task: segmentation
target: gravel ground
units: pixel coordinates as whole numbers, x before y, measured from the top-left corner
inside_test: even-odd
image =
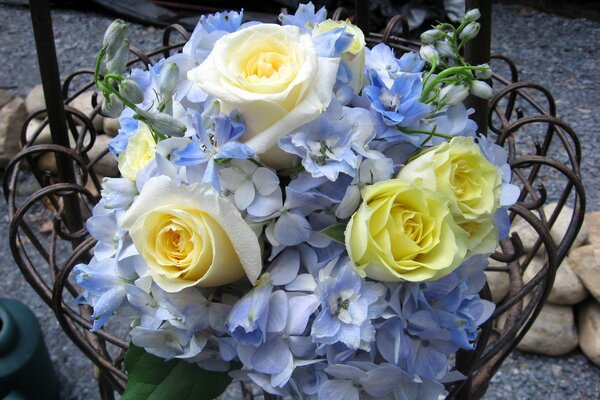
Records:
[[[597,72],[596,53],[600,47],[600,23],[581,19],[571,20],[541,13],[520,7],[510,7],[495,5],[494,9],[493,32],[493,51],[513,57],[519,67],[523,79],[538,82],[550,89],[557,100],[560,117],[571,124],[581,139],[584,152],[584,159],[582,169],[588,196],[588,209],[600,209],[600,172],[593,166],[600,165],[600,152],[593,149],[600,119],[600,80],[595,78]],[[600,369],[590,364],[581,353],[576,352],[568,356],[555,358],[530,355],[515,351],[492,381],[485,399],[595,399],[600,397]],[[61,383],[61,399],[98,399],[91,365],[67,339],[60,329],[52,313],[27,284],[15,267],[8,247],[7,238],[0,240],[0,283],[0,296],[14,297],[28,304],[40,319],[48,346]],[[0,5],[0,20],[9,22],[0,25],[0,57],[4,64],[0,71],[0,88],[24,97],[39,80],[29,15],[26,9]],[[61,10],[53,12],[55,36],[61,72],[65,75],[79,68],[92,66],[104,31],[112,19],[106,15]],[[152,28],[131,24],[129,41],[145,51],[160,45],[160,32]],[[0,232],[8,232],[8,220],[5,202],[0,200]]]

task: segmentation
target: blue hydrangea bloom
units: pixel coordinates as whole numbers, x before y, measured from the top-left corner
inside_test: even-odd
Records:
[[[341,342],[350,348],[369,350],[371,341],[375,339],[375,330],[371,323],[371,319],[378,317],[379,307],[379,302],[386,291],[383,285],[371,282],[365,282],[354,270],[352,266],[342,261],[341,267],[335,268],[337,262],[333,261],[330,265],[320,272],[319,281],[314,294],[319,298],[322,307],[313,324],[311,334],[317,343],[330,344]]]

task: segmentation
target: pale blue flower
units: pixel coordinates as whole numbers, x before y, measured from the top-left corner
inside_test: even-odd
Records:
[[[316,24],[324,21],[327,17],[327,11],[324,6],[315,13],[315,8],[312,2],[305,4],[299,4],[297,9],[294,15],[284,14],[283,13],[279,15],[279,19],[282,25],[294,25],[306,30],[312,30]]]
[[[269,304],[273,286],[266,274],[259,281],[257,285],[234,305],[227,319],[226,325],[229,333],[238,343],[256,347],[265,342],[267,325],[269,313]]]
[[[315,293],[321,303],[321,309],[312,326],[311,334],[316,343],[331,344],[341,342],[352,349],[359,349],[370,350],[370,343],[375,337],[375,330],[371,324],[371,319],[377,318],[380,311],[379,303],[386,291],[383,285],[371,282],[365,282],[354,270],[352,266],[343,262],[339,268],[335,268],[337,262],[333,261],[329,266],[319,272],[319,280]]]
[[[202,182],[211,183],[216,189],[220,190],[217,167],[214,160],[236,158],[245,159],[255,157],[254,152],[244,144],[237,141],[245,132],[245,126],[241,114],[234,109],[228,116],[219,112],[219,106],[215,102],[201,114],[191,108],[187,110],[191,116],[197,133],[188,146],[172,154],[172,161],[178,166],[192,166],[206,164],[205,170]]]
[[[388,87],[392,86],[396,78],[405,73],[420,73],[425,63],[416,53],[412,52],[405,53],[400,59],[396,58],[392,49],[387,44],[379,43],[371,49],[366,49],[365,66],[365,70],[371,70],[375,72],[384,84]]]
[[[420,74],[402,74],[395,79],[391,87],[389,87],[374,73],[369,73],[370,84],[363,89],[363,92],[371,102],[371,109],[381,116],[384,123],[389,126],[403,128],[410,127],[418,123],[420,119],[429,114],[431,107],[419,101],[423,86],[421,79]]]
[[[249,160],[237,159],[232,159],[229,167],[219,170],[219,177],[224,196],[232,196],[235,204],[238,209],[242,211],[246,210],[252,217],[258,220],[262,220],[279,210],[283,206],[282,194],[277,174],[272,170],[266,167],[259,166]]]
[[[243,10],[239,12],[231,11],[220,12],[201,16],[198,24],[208,33],[211,33],[217,31],[224,31],[230,33],[237,31],[242,23],[243,17]]]
[[[324,176],[331,181],[335,181],[341,172],[354,177],[357,161],[357,157],[352,148],[352,125],[343,120],[343,110],[339,103],[333,102],[324,113],[315,120],[297,129],[294,133],[281,139],[279,145],[284,151],[301,157],[304,168],[315,178]]]
[[[330,58],[340,57],[351,45],[354,39],[353,35],[346,32],[345,28],[339,28],[317,35],[312,38],[318,56]]]

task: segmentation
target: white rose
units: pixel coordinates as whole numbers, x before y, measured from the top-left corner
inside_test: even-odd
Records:
[[[277,143],[280,138],[314,119],[325,110],[331,101],[340,59],[318,57],[309,33],[304,35],[298,27],[269,24],[258,24],[227,35],[218,40],[209,56],[202,64],[188,72],[188,79],[197,83],[202,90],[220,100],[222,111],[227,113],[237,108],[243,116],[247,126],[247,132],[242,139],[246,144],[260,155],[262,161],[276,168],[289,166],[291,157],[278,148]]]
[[[230,200],[222,197],[208,184],[195,184],[187,186],[178,186],[166,176],[159,176],[148,179],[140,194],[122,219],[122,227],[128,230],[135,246],[148,265],[154,281],[167,292],[177,292],[190,286],[213,287],[233,282],[245,276],[254,284],[262,269],[261,249],[257,237]]]

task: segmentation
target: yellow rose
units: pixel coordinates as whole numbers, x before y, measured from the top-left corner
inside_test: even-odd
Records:
[[[154,281],[165,291],[177,292],[189,286],[214,287],[233,282],[245,276],[254,284],[262,269],[261,252],[258,239],[235,207],[229,200],[222,197],[208,184],[195,184],[187,186],[178,186],[166,176],[158,176],[148,180],[139,195],[123,218],[122,227],[129,230],[129,234],[135,246],[148,265]]]
[[[119,155],[118,160],[118,168],[122,176],[134,182],[138,171],[147,164],[155,157],[156,147],[156,143],[148,126],[144,123],[140,122],[137,130],[130,136],[125,152]]]
[[[301,33],[300,27],[292,26],[283,26],[272,24],[257,24],[224,36],[217,41],[212,51],[202,64],[188,72],[188,78],[199,85],[202,90],[220,100],[222,112],[228,113],[237,108],[245,119],[247,131],[242,140],[261,156],[261,160],[276,168],[289,166],[292,156],[280,150],[277,145],[279,139],[304,124],[313,120],[326,109],[332,98],[339,63],[339,59],[318,57],[310,35]]]
[[[400,172],[398,177],[407,180],[422,179],[426,187],[430,189],[446,195],[450,198],[453,213],[458,222],[477,220],[483,216],[493,216],[499,205],[502,183],[500,171],[486,159],[473,139],[469,137],[455,137],[450,141],[435,147],[408,163]]]
[[[502,178],[499,170],[486,159],[473,139],[469,137],[455,137],[449,142],[439,145],[426,152],[407,164],[400,172],[398,177],[407,180],[422,180],[425,187],[447,196],[450,200],[450,207],[456,221],[469,235],[469,251],[473,253],[489,253],[495,249],[498,239],[498,233],[493,221],[494,215],[500,205],[500,196],[502,188]]]
[[[345,231],[346,248],[357,269],[362,275],[378,281],[410,281],[415,282],[437,279],[448,274],[461,264],[466,254],[466,233],[456,224],[448,207],[448,199],[442,195],[401,179],[394,179],[380,182],[366,188],[363,193],[363,202],[351,219]]]
[[[343,28],[349,34],[353,35],[353,42],[342,56],[342,61],[346,62],[352,73],[352,80],[350,85],[353,89],[355,94],[358,94],[362,88],[363,80],[363,75],[365,60],[365,47],[366,43],[364,35],[361,29],[354,25],[348,20],[344,21],[339,21],[328,19],[321,23],[317,24],[313,32],[313,36],[331,31],[335,29]]]

